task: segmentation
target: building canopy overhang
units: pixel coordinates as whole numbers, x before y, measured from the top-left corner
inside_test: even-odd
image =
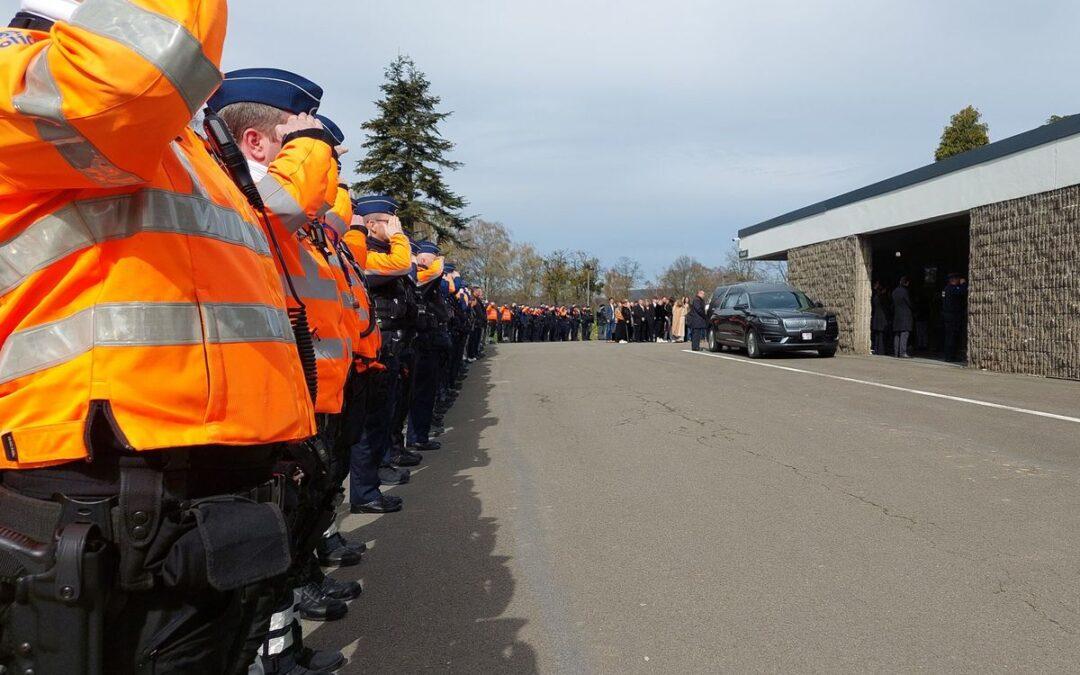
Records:
[[[752,259],[784,259],[788,250],[846,236],[866,234],[935,221],[963,214],[976,207],[1069,186],[1080,184],[1080,114],[1065,119],[779,216],[739,231],[740,256]]]

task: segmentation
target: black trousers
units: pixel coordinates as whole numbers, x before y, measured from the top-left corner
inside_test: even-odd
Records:
[[[384,461],[396,457],[405,446],[405,428],[414,397],[417,367],[418,351],[415,345],[410,345],[407,350],[403,353],[399,370],[399,384],[392,422],[391,435],[391,446]]]
[[[960,357],[961,338],[963,331],[963,322],[959,320],[953,319],[946,317],[943,327],[944,329],[944,345],[945,358],[950,361],[958,361]]]
[[[886,343],[886,331],[882,330],[874,330],[872,333],[872,344],[875,355],[885,355],[887,350]]]
[[[469,358],[475,359],[479,357],[480,345],[482,339],[483,327],[479,324],[473,327],[469,335],[467,345],[467,354]]]
[[[437,371],[441,350],[428,346],[418,348],[413,379],[413,395],[409,410],[408,429],[406,440],[408,445],[428,442],[435,400]]]
[[[360,436],[350,449],[350,500],[354,505],[373,501],[381,496],[378,472],[391,442],[392,424],[400,379],[399,374],[399,355],[385,345],[379,361],[387,368],[383,371],[370,373],[367,377],[364,389],[364,399],[365,414]]]
[[[700,351],[701,347],[701,342],[705,335],[706,329],[702,328],[690,328],[691,338],[691,347],[693,351]]]
[[[451,333],[451,349],[447,369],[447,386],[453,385],[461,371],[461,366],[465,353],[465,346],[467,339],[467,334],[459,329],[454,329]]]

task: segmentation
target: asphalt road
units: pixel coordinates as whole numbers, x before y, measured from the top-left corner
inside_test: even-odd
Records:
[[[405,500],[405,511],[376,518],[350,516],[345,528],[372,547],[361,565],[335,574],[364,580],[366,591],[342,622],[310,626],[309,644],[343,648],[352,660],[343,673],[459,672],[464,673],[684,673],[774,671],[1074,671],[1080,670],[1080,383],[1007,376],[882,358],[775,358],[761,363],[686,353],[681,345],[570,344],[499,345],[473,367],[459,403],[447,417],[446,449],[431,453],[411,484],[395,489]]]

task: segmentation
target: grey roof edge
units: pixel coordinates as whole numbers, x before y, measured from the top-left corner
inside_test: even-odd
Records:
[[[739,239],[834,209],[908,187],[955,172],[995,160],[1075,135],[1080,134],[1080,113],[1051,124],[1047,124],[958,155],[898,175],[767,220],[738,231]]]

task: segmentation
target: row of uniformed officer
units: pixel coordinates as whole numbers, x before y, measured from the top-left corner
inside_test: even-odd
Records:
[[[500,335],[506,335],[500,341],[526,342],[543,341],[591,341],[594,318],[592,312],[586,308],[542,305],[535,307],[514,304],[508,307],[497,308],[493,305],[489,305],[489,317],[495,308],[495,316],[499,316],[498,324],[495,329]]]
[[[226,21],[225,0],[27,0],[0,43],[0,64],[4,66],[0,197],[0,422],[0,665],[17,673],[245,672],[259,653],[261,671],[323,673],[342,665],[342,655],[303,649],[293,614],[327,620],[343,614],[360,585],[328,579],[320,567],[358,563],[364,546],[348,542],[334,527],[342,482],[351,471],[353,511],[393,511],[395,500],[378,492],[379,471],[401,480],[389,439],[400,410],[406,410],[414,448],[433,450],[431,412],[444,411],[460,383],[463,336],[475,330],[467,294],[442,270],[437,249],[413,257],[390,198],[372,197],[354,205],[337,179],[343,135],[330,120],[315,118],[323,93],[313,82],[286,71],[252,68],[222,77],[219,68]],[[210,96],[204,140],[188,124]],[[447,311],[426,323],[419,322],[420,306],[441,303]],[[415,368],[402,369],[402,355],[413,347]]]

